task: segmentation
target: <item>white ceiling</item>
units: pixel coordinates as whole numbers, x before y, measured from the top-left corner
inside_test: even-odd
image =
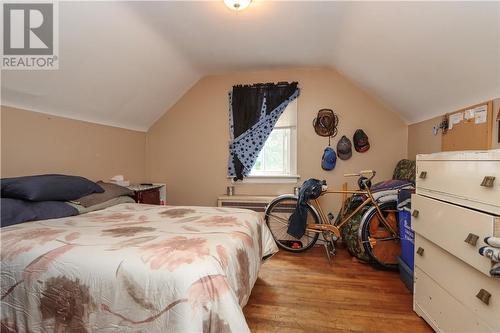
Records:
[[[145,131],[198,80],[205,75],[236,71],[291,67],[333,67],[374,95],[411,123],[422,120],[465,106],[500,96],[500,2],[290,2],[255,0],[244,12],[232,12],[219,1],[198,2],[60,2],[60,69],[55,71],[2,71],[2,104],[78,119]]]

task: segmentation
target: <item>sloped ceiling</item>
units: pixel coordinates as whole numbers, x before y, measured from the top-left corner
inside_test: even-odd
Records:
[[[198,80],[206,75],[237,71],[290,67],[333,67],[381,100],[409,123],[420,121],[458,108],[500,96],[500,2],[290,2],[255,0],[244,12],[232,12],[221,1],[187,2],[60,2],[60,69],[55,71],[2,71],[2,104],[78,119],[145,131]]]

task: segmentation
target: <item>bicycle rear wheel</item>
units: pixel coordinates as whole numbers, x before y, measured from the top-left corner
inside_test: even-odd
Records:
[[[293,213],[298,203],[298,198],[292,195],[284,195],[274,200],[267,208],[265,214],[265,219],[273,237],[279,247],[291,252],[302,252],[307,250],[315,244],[319,236],[319,233],[306,230],[305,234],[299,239],[292,236],[287,233],[290,215]],[[320,223],[320,219],[316,211],[308,204],[307,223]]]
[[[382,222],[377,213],[376,207],[372,207],[367,210],[362,219],[359,231],[362,244],[367,255],[373,260],[374,264],[380,268],[388,270],[398,270],[398,262],[397,257],[401,255],[401,245],[399,235],[399,218],[397,210],[397,203],[393,200],[379,205],[381,211],[387,222],[397,234],[395,237],[386,226]]]

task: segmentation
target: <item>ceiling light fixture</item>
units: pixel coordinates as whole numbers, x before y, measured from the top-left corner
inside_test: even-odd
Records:
[[[240,11],[243,10],[249,6],[251,2],[251,0],[224,0],[225,5],[229,8],[236,11]]]

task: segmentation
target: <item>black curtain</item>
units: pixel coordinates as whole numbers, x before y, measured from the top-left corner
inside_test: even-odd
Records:
[[[280,82],[276,84],[272,83],[262,83],[251,85],[239,85],[233,86],[232,95],[233,129],[234,138],[236,138],[253,126],[260,118],[262,104],[265,96],[267,105],[266,115],[270,113],[279,105],[293,94],[297,89],[298,82],[287,83],[289,82]]]
[[[272,83],[262,83],[251,85],[239,85],[233,86],[231,98],[232,126],[233,138],[236,139],[248,131],[264,117],[271,114],[277,108],[293,96],[298,93],[298,82],[280,82],[276,84]],[[232,150],[232,160],[234,164],[235,180],[243,180],[244,166],[235,152]]]

